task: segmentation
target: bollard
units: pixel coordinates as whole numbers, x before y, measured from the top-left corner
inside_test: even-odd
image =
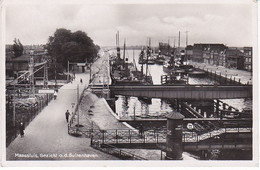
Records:
[[[219,106],[220,108],[219,100],[217,100],[216,105],[216,116],[219,117]]]
[[[177,112],[178,113],[171,113],[167,115],[167,129],[166,148],[166,159],[171,160],[180,160],[184,159],[182,158],[183,148],[182,139],[183,133],[182,135],[183,127],[183,122],[184,116],[181,114]]]

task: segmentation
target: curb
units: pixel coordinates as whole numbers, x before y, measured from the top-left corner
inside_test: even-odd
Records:
[[[119,118],[110,107],[106,101],[105,98],[102,98],[102,99],[105,104],[105,105],[110,113],[118,120],[119,120]],[[123,125],[124,123],[124,125],[132,130],[138,130],[136,129],[127,123],[126,122],[122,122]]]

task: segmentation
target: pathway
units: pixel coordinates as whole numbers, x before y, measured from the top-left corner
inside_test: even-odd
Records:
[[[74,160],[115,160],[116,158],[112,156],[99,151],[94,149],[90,147],[90,139],[84,138],[79,138],[68,135],[67,127],[67,123],[65,119],[65,114],[66,110],[71,108],[71,103],[76,103],[77,98],[77,84],[79,84],[80,93],[82,92],[89,78],[89,74],[76,74],[76,79],[71,83],[65,85],[59,89],[58,96],[56,100],[52,100],[46,108],[29,124],[25,130],[25,135],[24,139],[19,136],[12,142],[6,150],[6,160]],[[80,84],[80,77],[83,81],[83,84]]]

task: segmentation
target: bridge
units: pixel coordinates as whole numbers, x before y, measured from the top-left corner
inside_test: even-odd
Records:
[[[110,85],[109,87],[111,94],[117,95],[132,96],[141,97],[156,98],[173,99],[171,98],[180,99],[193,99],[197,100],[204,99],[224,99],[245,98],[252,98],[252,85],[223,85],[219,86],[211,85],[183,85],[185,86],[177,85],[173,85],[169,86],[165,85]]]
[[[182,142],[184,147],[184,150],[189,151],[194,151],[210,149],[226,149],[224,150],[233,149],[252,149],[252,141],[248,140],[252,137],[252,128],[222,128],[210,131],[202,134],[194,132],[188,131],[183,132]],[[122,129],[114,130],[93,130],[91,136],[91,142],[95,144],[97,143],[102,146],[107,144],[115,146],[119,148],[137,148],[158,149],[158,146],[162,148],[166,141],[167,131],[154,131],[156,130],[145,131],[142,135],[136,130],[131,130],[127,129],[127,130]],[[241,136],[243,136],[242,141]]]

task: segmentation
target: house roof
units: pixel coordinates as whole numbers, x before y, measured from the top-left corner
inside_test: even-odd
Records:
[[[193,50],[194,49],[196,49],[210,51],[224,51],[227,47],[223,44],[194,44]]]
[[[192,45],[188,45],[186,48],[186,50],[192,50],[193,48],[193,46]]]

